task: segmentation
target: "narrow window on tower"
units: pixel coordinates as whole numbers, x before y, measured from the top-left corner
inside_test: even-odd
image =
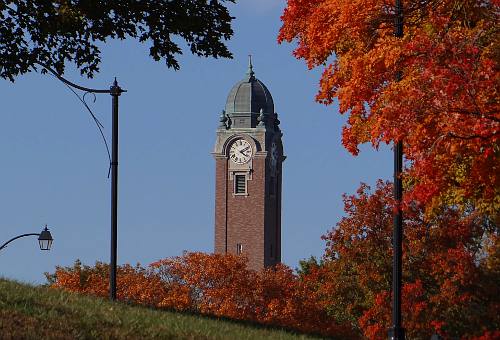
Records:
[[[274,259],[273,246],[271,243],[270,248],[270,258],[273,259]]]
[[[234,193],[237,194],[245,194],[247,193],[246,182],[246,175],[242,174],[236,174],[234,177]]]
[[[243,248],[241,243],[238,243],[236,248],[237,255],[241,255],[243,251]]]

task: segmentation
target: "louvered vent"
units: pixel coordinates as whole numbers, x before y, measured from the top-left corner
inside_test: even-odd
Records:
[[[246,176],[244,175],[235,175],[235,193],[238,194],[245,194],[246,192]]]

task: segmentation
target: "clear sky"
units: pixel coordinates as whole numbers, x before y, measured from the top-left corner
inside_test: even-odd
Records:
[[[182,254],[183,250],[212,252],[214,236],[214,161],[211,155],[219,116],[232,85],[244,77],[247,67],[247,54],[252,53],[255,75],[269,88],[281,121],[286,159],[283,169],[282,261],[295,269],[300,259],[323,254],[324,242],[319,238],[343,216],[342,193],[353,193],[362,181],[374,185],[377,178],[392,178],[392,154],[388,146],[374,152],[370,147],[363,148],[359,157],[353,157],[341,146],[341,127],[345,118],[339,114],[337,105],[326,107],[314,101],[321,70],[308,70],[305,63],[292,57],[293,44],[278,45],[276,39],[285,2],[280,0],[241,0],[238,4],[229,6],[234,20],[234,36],[228,45],[235,58],[231,60],[203,59],[186,54],[180,57],[181,70],[176,72],[149,58],[148,47],[131,40],[110,42],[103,47],[101,71],[92,81],[82,77],[69,67],[65,76],[76,83],[93,88],[109,88],[114,76],[128,92],[120,96],[120,137],[118,263],[147,264],[162,258]],[[16,82],[0,81],[1,102],[0,145],[1,168],[0,185],[0,243],[22,233],[39,232],[44,224],[48,224],[55,240],[51,252],[40,252],[35,237],[17,240],[0,253],[0,276],[36,283],[45,283],[44,272],[53,272],[56,265],[71,265],[77,258],[88,264],[109,260],[110,236],[110,181],[107,177],[108,163],[106,152],[94,123],[77,98],[61,83],[51,76],[32,73],[18,78]],[[99,95],[91,107],[105,126],[109,141],[111,96]]]

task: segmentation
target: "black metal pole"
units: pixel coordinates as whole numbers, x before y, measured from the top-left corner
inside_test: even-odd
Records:
[[[389,332],[389,339],[400,340],[405,339],[404,328],[402,328],[401,299],[402,281],[402,248],[403,228],[402,221],[403,217],[401,209],[402,194],[403,192],[401,175],[402,171],[403,153],[403,145],[401,141],[397,141],[394,146],[394,194],[396,207],[393,219],[393,276],[392,280],[393,296],[392,319],[392,327]]]
[[[116,292],[117,286],[116,282],[117,264],[117,224],[118,184],[118,119],[118,99],[122,91],[117,82],[116,77],[113,84],[110,88],[110,93],[112,97],[112,149],[111,172],[111,245],[110,268],[110,300],[116,300]]]
[[[389,339],[398,340],[405,340],[405,332],[402,326],[401,301],[402,279],[402,259],[403,217],[401,207],[402,197],[403,191],[401,178],[403,161],[403,142],[400,140],[394,144],[394,194],[396,209],[394,209],[393,226],[393,272],[392,285],[393,295],[392,326],[389,332]],[[395,0],[395,8],[394,35],[399,38],[403,37],[403,9],[402,0]],[[399,70],[396,76],[396,81],[400,81],[403,75]]]

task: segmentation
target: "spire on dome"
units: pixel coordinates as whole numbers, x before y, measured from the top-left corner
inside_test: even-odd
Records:
[[[254,78],[254,74],[252,62],[252,55],[250,54],[248,55],[249,59],[249,63],[248,68],[246,75],[247,75],[249,80]]]

